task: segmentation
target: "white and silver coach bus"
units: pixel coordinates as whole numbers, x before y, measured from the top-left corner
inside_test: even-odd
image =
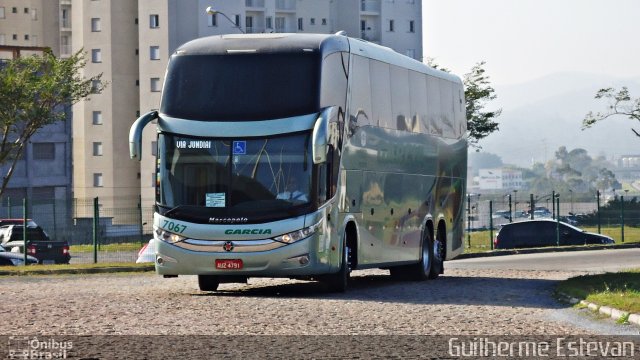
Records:
[[[197,39],[183,45],[170,57],[159,110],[142,115],[130,130],[130,157],[140,160],[142,128],[157,119],[157,175],[154,235],[157,244],[155,265],[157,273],[169,277],[197,274],[201,291],[215,291],[221,282],[245,282],[250,277],[282,277],[322,281],[330,291],[345,291],[352,269],[388,268],[394,278],[433,279],[443,272],[443,262],[462,252],[464,202],[467,165],[467,139],[463,85],[458,77],[434,69],[384,47],[338,34],[256,34],[215,36]]]

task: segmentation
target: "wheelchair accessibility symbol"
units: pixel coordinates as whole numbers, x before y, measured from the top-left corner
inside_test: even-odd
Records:
[[[234,141],[233,144],[233,154],[236,155],[245,155],[246,153],[246,141]]]

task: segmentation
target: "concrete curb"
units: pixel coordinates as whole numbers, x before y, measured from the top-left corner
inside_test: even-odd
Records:
[[[640,248],[640,243],[626,243],[628,244],[606,245],[597,245],[577,246],[555,247],[538,248],[528,249],[497,250],[476,253],[463,253],[452,260],[455,260],[486,257],[513,255],[522,254],[531,254],[555,252],[564,252],[581,251],[600,250],[621,249],[636,248]]]
[[[596,312],[609,317],[615,320],[626,317],[628,323],[640,326],[640,314],[636,314],[627,312],[613,308],[596,304],[588,301],[575,298],[563,293],[557,293],[560,295],[561,299],[573,305],[578,304],[578,303],[584,306],[593,312]]]
[[[41,270],[35,269],[30,269],[27,271],[22,271],[18,269],[15,271],[0,271],[0,276],[18,276],[41,275],[75,274],[95,274],[108,273],[131,272],[147,272],[155,270],[155,266],[151,264],[147,266],[118,266],[108,267],[86,268],[64,269],[66,268]]]

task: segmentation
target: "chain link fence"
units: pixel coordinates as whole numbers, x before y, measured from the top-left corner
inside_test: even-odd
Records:
[[[468,194],[466,208],[466,237],[465,252],[473,252],[493,249],[493,241],[497,233],[504,224],[541,218],[556,219],[586,231],[602,234],[611,237],[618,244],[628,242],[640,242],[640,203],[635,196],[618,195],[614,194],[606,197],[597,192],[591,196],[581,195],[577,200],[573,200],[574,194],[522,194],[518,192],[513,192],[508,194]]]
[[[153,202],[140,199],[97,198],[87,199],[27,200],[5,197],[0,200],[0,219],[23,219],[26,206],[26,217],[34,221],[45,230],[52,240],[63,240],[69,244],[72,264],[87,263],[109,263],[136,262],[139,250],[152,238],[153,206]],[[584,230],[609,236],[619,243],[640,241],[640,203],[635,196],[615,196],[605,199],[594,194],[593,201],[572,201],[570,194],[524,195],[516,192],[506,195],[488,195],[468,194],[466,201],[466,252],[492,250],[495,237],[501,226],[507,223],[542,218],[556,219],[578,227]],[[533,200],[533,216],[531,200]]]
[[[71,255],[71,264],[88,263],[102,263],[135,262],[139,251],[152,237],[153,208],[149,206],[143,207],[141,199],[103,199],[99,198],[89,199],[76,199],[37,200],[31,201],[6,197],[1,199],[0,218],[7,219],[24,219],[26,209],[26,218],[32,220],[46,232],[52,240],[65,241],[69,244],[69,251]]]

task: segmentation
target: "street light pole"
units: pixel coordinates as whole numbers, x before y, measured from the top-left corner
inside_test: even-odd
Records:
[[[517,211],[517,194],[518,190],[513,190],[514,194],[514,217],[516,217]]]
[[[238,29],[241,33],[245,34],[245,33],[244,29],[243,31],[239,24],[236,23],[232,20],[224,13],[220,11],[215,10],[212,6],[210,6],[206,8],[206,13],[210,15],[213,15],[220,14],[224,17]]]

